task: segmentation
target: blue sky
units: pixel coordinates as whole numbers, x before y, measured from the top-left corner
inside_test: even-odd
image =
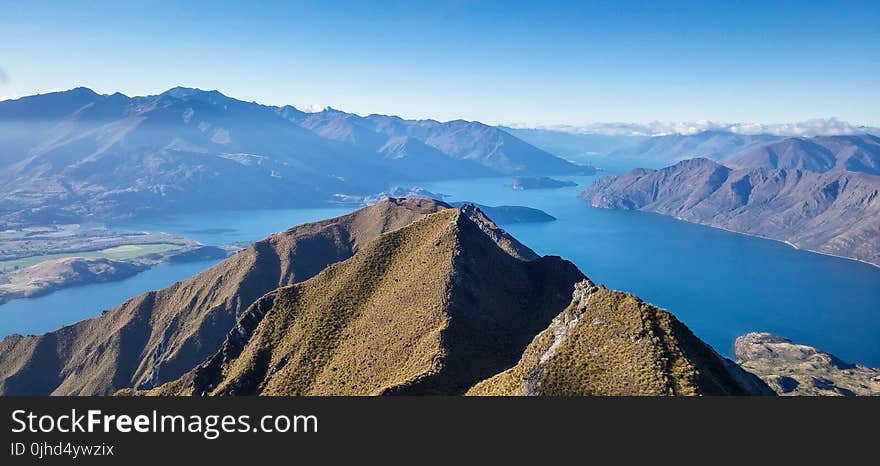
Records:
[[[83,85],[105,93],[118,91],[131,95],[154,94],[177,85],[216,89],[234,97],[271,104],[326,105],[358,113],[389,113],[411,118],[474,119],[490,123],[565,124],[606,121],[750,121],[768,123],[835,117],[859,124],[880,125],[880,2],[745,1],[567,2],[468,1],[350,2],[170,2],[137,0],[122,2],[0,1],[0,100]]]

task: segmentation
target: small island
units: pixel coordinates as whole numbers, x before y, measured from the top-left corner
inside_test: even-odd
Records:
[[[559,180],[548,177],[519,177],[514,179],[510,186],[514,190],[547,189],[555,189],[565,187],[569,187],[578,186],[575,182]]]
[[[365,206],[377,203],[387,198],[420,198],[440,200],[449,196],[441,193],[434,193],[419,186],[394,186],[385,191],[374,194],[368,195],[335,194],[333,204]]]
[[[495,222],[502,224],[528,223],[537,222],[551,222],[556,220],[556,218],[539,209],[521,206],[510,206],[506,205],[498,206],[490,206],[469,202],[452,202],[448,204],[455,208],[458,208],[465,204],[471,204],[476,206]]]

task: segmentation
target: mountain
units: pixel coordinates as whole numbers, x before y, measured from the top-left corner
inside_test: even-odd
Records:
[[[0,102],[0,223],[17,224],[84,221],[213,209],[296,207],[326,205],[337,194],[363,195],[382,191],[391,183],[459,177],[538,172],[576,173],[592,169],[573,165],[493,127],[474,122],[411,121],[375,115],[362,117],[330,109],[316,114],[304,113],[290,106],[274,107],[233,99],[218,92],[178,87],[155,96],[129,97],[122,94],[100,95],[84,87]]]
[[[771,389],[710,349],[673,317],[629,295],[596,287],[570,262],[554,256],[541,257],[502,230],[477,207],[469,203],[455,209],[438,201],[422,199],[388,199],[348,215],[294,227],[257,243],[204,272],[165,289],[140,295],[99,316],[40,336],[10,336],[0,342],[0,395],[208,394],[215,395],[388,394],[462,394],[496,386],[494,380],[520,367],[548,337],[558,338],[559,356],[572,355],[570,362],[550,356],[544,380],[579,380],[551,391],[522,391],[526,394],[769,394]],[[605,357],[595,358],[596,348],[615,348]]]
[[[854,135],[820,136],[809,138],[789,138],[771,143],[748,148],[730,155],[724,164],[738,168],[755,168],[759,167],[808,170],[818,172],[825,172],[835,170],[845,170],[880,175],[880,138],[868,134]]]
[[[810,346],[794,343],[790,340],[767,333],[757,332],[737,337],[734,347],[736,357],[741,366],[750,372],[759,376],[780,395],[809,396],[880,396],[880,370],[859,365],[847,363],[833,355]]]
[[[399,117],[374,114],[365,117],[328,108],[321,112],[313,113],[290,113],[289,119],[325,138],[369,148],[391,159],[415,159],[424,164],[434,160],[444,160],[446,164],[436,164],[439,176],[488,176],[492,174],[541,173],[564,174],[589,174],[595,172],[592,167],[573,164],[523,141],[498,128],[475,122],[460,120],[441,122],[433,120],[405,120]],[[419,167],[425,171],[430,167]],[[450,163],[449,158],[458,163]]]
[[[717,160],[723,160],[731,154],[744,148],[776,141],[783,138],[778,136],[768,135],[748,135],[722,131],[711,130],[692,134],[676,134],[656,136],[647,139],[636,145],[617,150],[609,154],[609,158],[634,159],[653,163],[666,164],[686,159],[702,157]]]
[[[310,280],[270,292],[246,311],[220,351],[179,380],[156,389],[152,394],[273,395],[459,394],[486,377],[514,363],[530,340],[568,303],[571,287],[583,277],[574,265],[555,256],[523,260],[500,247],[487,232],[493,227],[474,208],[442,211],[380,237],[346,261],[331,266]]]
[[[404,226],[429,214],[449,207],[438,201],[389,199],[341,217],[297,226],[258,242],[208,270],[164,289],[140,295],[96,317],[38,336],[11,335],[0,342],[0,395],[107,395],[127,386],[149,388],[178,377],[216,351],[242,312],[266,293],[278,287],[310,278],[332,263],[346,259],[382,233]],[[529,250],[499,233],[498,237],[525,257],[537,257]]]
[[[749,135],[716,130],[690,134],[675,134],[651,137],[640,143],[611,152],[610,158],[630,159],[650,164],[668,164],[692,158],[708,158],[736,168],[770,168],[797,169],[820,172],[835,170],[846,170],[880,175],[880,138],[870,134],[842,135],[805,137],[785,137],[767,134]]]
[[[432,120],[404,120],[398,117],[373,114],[363,118],[370,124],[374,131],[393,137],[407,137],[414,138],[456,159],[472,161],[491,168],[498,173],[509,174],[591,174],[596,172],[592,167],[574,164],[533,146],[500,129],[477,122],[457,120],[442,123]]]
[[[491,165],[485,165],[473,160],[462,160],[450,155],[415,138],[404,135],[387,135],[375,131],[369,121],[362,117],[332,109],[327,109],[322,112],[298,115],[290,120],[322,138],[345,143],[355,147],[367,154],[374,154],[386,164],[401,172],[411,174],[405,176],[401,175],[402,179],[411,178],[413,173],[431,174],[421,178],[448,178],[474,176],[491,176],[496,173]]]
[[[216,208],[277,207],[291,204],[320,205],[322,199],[344,189],[373,189],[364,174],[379,178],[384,171],[353,153],[341,151],[313,133],[278,117],[270,108],[231,99],[214,92],[176,90],[164,95],[131,98],[118,94],[101,96],[85,88],[72,91],[27,97],[13,101],[0,102],[0,194],[0,216],[10,222],[31,223],[113,217]]]
[[[788,242],[799,248],[856,259],[880,266],[880,195],[880,176],[844,171],[821,173],[788,169],[757,168],[753,169],[732,169],[706,159],[691,159],[660,170],[637,169],[621,176],[601,178],[585,190],[582,197],[594,207],[649,211],[672,216],[683,220]]]
[[[582,160],[587,156],[598,156],[608,154],[634,145],[648,138],[641,136],[600,134],[536,128],[515,128],[499,126],[500,129],[535,146],[554,154],[578,161]]]
[[[467,392],[471,395],[583,396],[608,395],[773,395],[772,391],[755,376],[744,371],[732,362],[720,356],[668,312],[645,303],[633,295],[598,287],[587,279],[576,285],[571,304],[554,319],[548,328],[536,336],[516,365],[476,385]]]
[[[375,239],[347,260],[332,265],[308,281],[278,288],[247,308],[217,353],[177,380],[147,391],[123,390],[122,395],[394,395],[479,393],[502,373],[516,370],[537,343],[558,335],[574,359],[547,367],[548,373],[580,381],[551,392],[514,392],[518,394],[567,395],[619,395],[774,394],[764,383],[718,355],[670,315],[640,302],[633,296],[594,287],[571,263],[555,256],[532,257],[505,246],[493,224],[474,206],[466,205],[459,209],[439,211]],[[583,326],[601,329],[592,343],[562,334],[568,329],[580,329],[581,304],[591,295],[610,297],[601,303],[601,315],[584,315]],[[613,346],[615,350],[602,370],[594,371],[592,353]]]

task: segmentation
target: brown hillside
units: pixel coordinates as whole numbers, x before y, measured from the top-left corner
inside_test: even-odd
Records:
[[[247,310],[217,354],[182,378],[151,391],[150,394],[285,395],[461,394],[478,381],[515,364],[532,337],[569,303],[572,286],[584,277],[574,265],[555,256],[523,261],[519,243],[503,234],[474,207],[435,213],[408,226],[380,236],[348,260],[331,266],[310,280],[270,292]]]
[[[404,226],[415,220],[449,207],[442,202],[420,199],[389,199],[345,216],[298,226],[265,239],[204,272],[162,290],[149,292],[129,300],[99,317],[83,321],[40,336],[11,336],[0,342],[0,395],[106,395],[125,387],[149,388],[179,377],[218,350],[241,313],[264,294],[279,287],[310,278],[332,263],[347,259],[363,246],[381,234]]]

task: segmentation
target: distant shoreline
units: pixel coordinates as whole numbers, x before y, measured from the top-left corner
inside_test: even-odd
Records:
[[[675,216],[666,215],[656,212],[646,211],[636,209],[641,212],[649,212],[670,217],[676,220],[684,222],[713,228],[728,232],[745,236],[767,240],[785,244],[796,250],[801,251],[858,262],[880,269],[880,264],[877,264],[856,258],[844,256],[816,250],[799,247],[793,243],[787,240],[782,240],[770,237],[755,234],[732,230],[724,227],[712,225],[707,223],[697,222],[688,220]]]

